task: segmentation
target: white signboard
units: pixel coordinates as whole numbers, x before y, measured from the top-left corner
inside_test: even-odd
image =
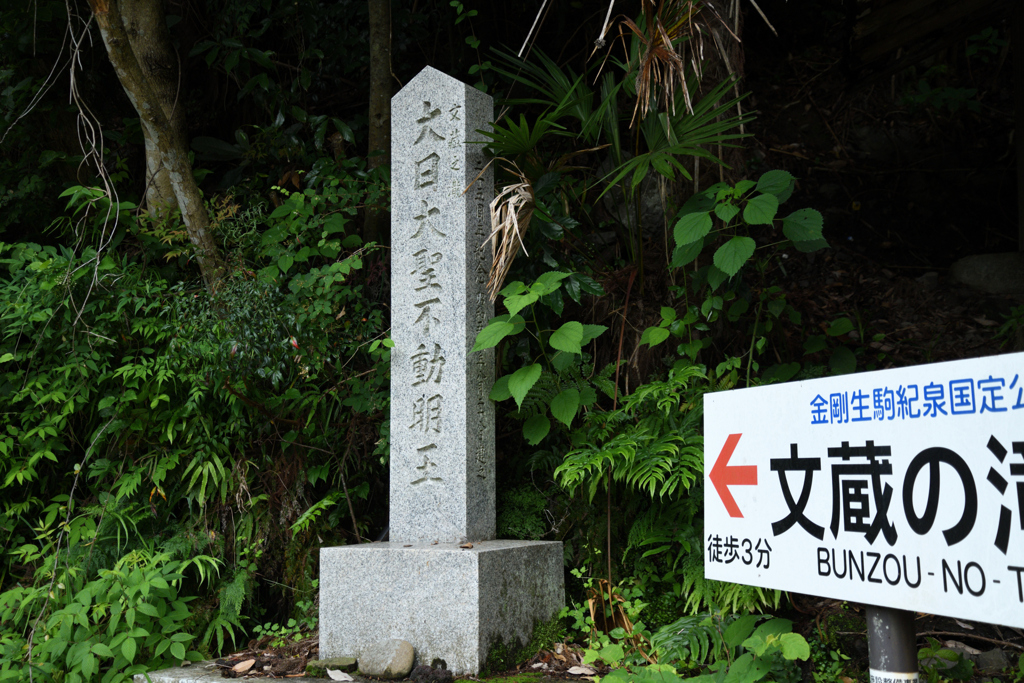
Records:
[[[1024,628],[1024,353],[1012,354],[709,394],[705,396],[705,573],[708,578]]]

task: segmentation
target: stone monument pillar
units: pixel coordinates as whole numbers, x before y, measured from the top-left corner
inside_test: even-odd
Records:
[[[564,603],[562,543],[495,540],[494,406],[487,397],[494,378],[493,349],[470,354],[475,337],[494,313],[485,289],[491,259],[490,248],[480,249],[490,231],[488,202],[493,198],[493,171],[480,174],[486,163],[478,130],[489,126],[494,114],[491,97],[428,66],[392,99],[392,354],[390,482],[390,542],[320,549],[320,657],[357,656],[366,647],[395,637],[413,643],[418,665],[442,658],[454,674],[478,674],[495,642],[529,641],[534,625],[555,615]]]

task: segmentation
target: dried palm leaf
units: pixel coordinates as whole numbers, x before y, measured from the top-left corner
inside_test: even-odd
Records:
[[[492,250],[492,263],[487,286],[492,303],[501,289],[520,247],[528,256],[523,239],[534,212],[534,192],[530,181],[515,164],[511,164],[509,171],[518,178],[518,182],[505,186],[490,204],[490,211],[492,232],[489,237]]]

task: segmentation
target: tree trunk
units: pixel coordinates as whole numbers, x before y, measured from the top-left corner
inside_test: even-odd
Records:
[[[391,130],[391,0],[368,0],[369,18],[370,78],[368,167],[372,169],[390,164]],[[390,231],[385,230],[387,213],[368,206],[366,214],[363,235],[365,241],[386,241]],[[383,153],[374,155],[375,150]]]
[[[120,0],[120,10],[125,31],[141,70],[157,98],[174,136],[184,140],[186,128],[183,104],[180,99],[178,58],[172,47],[171,39],[166,24],[166,17],[160,0]],[[162,218],[179,206],[173,191],[168,170],[161,163],[161,153],[156,140],[150,133],[148,128],[144,128],[146,155],[146,202],[148,211],[153,218]]]
[[[188,160],[188,149],[181,103],[177,101],[177,63],[166,28],[165,14],[161,0],[89,0],[115,73],[140,118],[146,141],[147,173],[147,201],[150,214],[158,217],[166,215],[175,208],[179,208],[205,284],[212,292],[226,269],[209,229],[209,219]]]

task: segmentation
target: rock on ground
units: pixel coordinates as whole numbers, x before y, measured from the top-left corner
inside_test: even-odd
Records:
[[[358,659],[358,666],[361,674],[386,679],[399,679],[404,678],[411,672],[414,659],[414,648],[409,642],[398,639],[391,639],[368,647],[361,653]]]

